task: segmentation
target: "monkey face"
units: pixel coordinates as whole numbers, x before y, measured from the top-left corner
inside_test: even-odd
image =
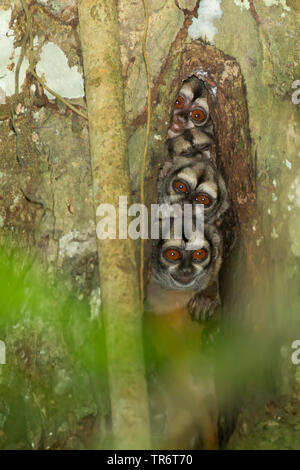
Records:
[[[169,138],[174,138],[177,136],[182,135],[185,131],[204,127],[207,125],[210,118],[209,108],[207,100],[207,92],[203,82],[193,75],[192,77],[185,81],[176,99],[174,107],[172,120],[168,135]]]
[[[196,288],[197,280],[210,262],[210,252],[208,243],[205,241],[201,244],[200,244],[198,249],[191,251],[185,249],[185,243],[174,243],[177,241],[173,240],[169,241],[163,245],[160,255],[160,263],[168,272],[173,285],[179,289],[185,288],[190,289]]]
[[[178,158],[178,161],[170,171],[166,178],[163,179],[159,188],[159,202],[171,205],[176,204],[183,206],[186,204],[191,204],[195,207],[200,204],[204,206],[204,217],[205,223],[218,220],[228,207],[228,197],[224,181],[221,175],[213,163],[209,159],[202,157],[200,160],[192,161],[188,158]]]
[[[206,225],[204,231],[204,239],[200,233],[195,233],[192,240],[188,240],[184,236],[180,239],[172,238],[160,241],[153,251],[152,264],[152,275],[155,282],[165,289],[180,290],[196,290],[199,292],[205,289],[210,282],[217,277],[221,265],[222,257],[222,243],[220,235],[217,229],[211,225]]]

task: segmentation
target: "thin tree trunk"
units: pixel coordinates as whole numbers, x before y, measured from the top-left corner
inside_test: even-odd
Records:
[[[142,351],[141,328],[141,315],[139,309],[139,297],[137,267],[133,240],[97,240],[103,312],[105,327],[111,401],[113,430],[116,448],[150,448],[150,440],[147,392]],[[130,197],[130,189],[123,89],[120,54],[119,31],[116,0],[80,0],[78,3],[80,28],[88,109],[90,140],[90,149],[92,165],[95,209],[102,203],[112,204],[117,210],[117,222],[119,214],[118,207],[120,195]]]

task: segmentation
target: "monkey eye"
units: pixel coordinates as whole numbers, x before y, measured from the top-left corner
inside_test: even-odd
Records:
[[[192,257],[194,261],[203,261],[207,258],[208,254],[207,250],[203,248],[202,249],[196,250],[192,252]]]
[[[194,121],[198,123],[202,123],[206,120],[207,116],[207,113],[201,108],[197,108],[199,109],[196,109],[191,112],[191,116]]]
[[[173,261],[179,261],[177,260],[181,259],[181,254],[179,250],[175,249],[167,249],[164,254],[167,259]]]
[[[175,103],[175,107],[176,109],[180,109],[180,110],[184,108],[184,103],[185,105],[184,99],[183,97],[179,95],[176,100]]]
[[[196,195],[195,199],[196,203],[201,204],[207,207],[208,206],[212,203],[211,198],[207,195],[203,193]]]
[[[173,186],[174,190],[178,192],[186,194],[187,192],[188,194],[188,188],[187,184],[180,180],[176,180],[175,182],[174,180]]]

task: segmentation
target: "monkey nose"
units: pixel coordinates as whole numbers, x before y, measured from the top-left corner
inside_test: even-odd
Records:
[[[172,121],[171,128],[170,128],[173,132],[177,133],[182,132],[184,127],[184,122],[180,121],[182,120],[175,119]]]
[[[191,275],[192,271],[188,266],[187,268],[183,268],[182,271],[184,275]]]

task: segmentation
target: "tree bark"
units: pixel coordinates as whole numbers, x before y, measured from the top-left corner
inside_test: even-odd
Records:
[[[97,240],[98,248],[100,279],[108,361],[114,442],[115,447],[124,449],[135,448],[150,448],[150,439],[147,394],[142,351],[141,330],[141,315],[139,309],[139,297],[137,267],[135,255],[135,247],[132,240]],[[80,0],[78,4],[80,31],[82,48],[89,122],[90,146],[94,191],[94,202],[95,210],[102,202],[115,206],[118,221],[119,212],[118,207],[120,195],[130,197],[130,187],[122,75],[121,70],[119,31],[116,0]]]

